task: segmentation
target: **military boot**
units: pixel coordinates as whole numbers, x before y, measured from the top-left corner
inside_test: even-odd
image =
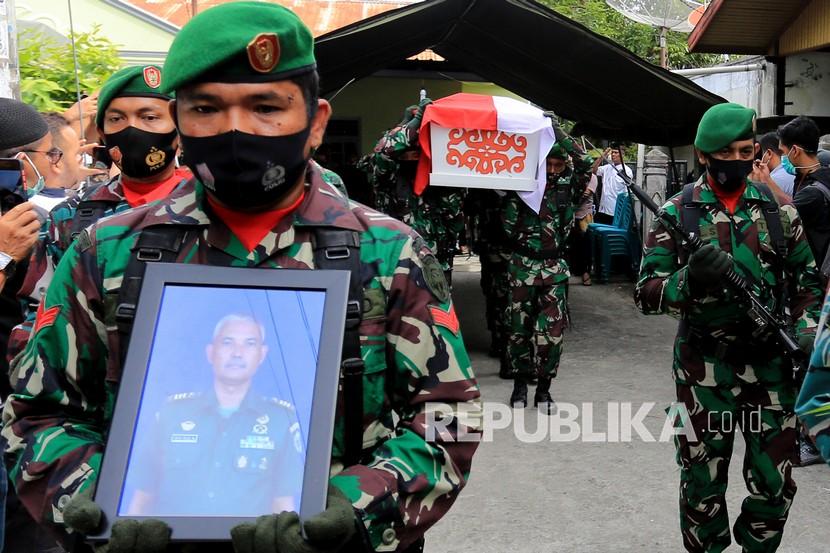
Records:
[[[514,385],[510,400],[510,406],[516,408],[523,408],[527,406],[527,394],[528,390],[526,381],[522,378],[517,376],[514,380]]]
[[[540,376],[534,396],[534,407],[538,407],[543,413],[550,415],[556,410],[556,406],[550,392],[550,388],[552,379],[548,376]]]

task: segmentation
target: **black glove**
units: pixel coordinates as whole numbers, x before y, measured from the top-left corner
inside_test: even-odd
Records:
[[[690,256],[688,263],[688,269],[690,277],[699,283],[707,287],[713,286],[719,283],[732,265],[732,261],[728,254],[719,248],[710,244],[706,244]]]
[[[432,100],[428,98],[424,98],[418,105],[418,108],[414,116],[406,125],[409,128],[413,128],[417,131],[420,127],[421,123],[425,109],[428,105],[432,103]]]
[[[113,525],[109,541],[95,548],[96,553],[161,553],[165,551],[169,542],[171,530],[164,521],[154,519],[140,520],[117,520]],[[101,508],[85,494],[79,494],[72,498],[63,509],[64,522],[67,527],[81,534],[95,533],[100,527],[103,516]]]
[[[259,517],[255,523],[245,523],[236,526],[230,531],[235,553],[335,553],[341,550],[355,534],[357,521],[352,503],[336,488],[330,485],[326,510],[308,520],[302,525],[307,537],[301,535],[301,524],[297,512],[283,512],[277,515],[267,515]]]

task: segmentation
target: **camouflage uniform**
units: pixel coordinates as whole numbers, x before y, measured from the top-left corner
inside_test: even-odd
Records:
[[[415,198],[413,191],[414,172],[410,175],[402,175],[398,158],[404,151],[411,150],[417,147],[417,128],[402,123],[385,132],[376,144],[373,153],[366,155],[358,161],[357,168],[365,172],[368,180],[373,189],[376,209],[404,222],[410,222],[410,216]]]
[[[479,258],[481,266],[480,283],[484,297],[487,327],[491,334],[491,351],[493,355],[500,355],[504,353],[509,326],[508,304],[510,289],[507,272],[509,254],[506,245],[506,238],[501,218],[504,198],[492,191],[484,190],[471,190],[467,199],[474,201],[473,212],[477,234],[474,246]]]
[[[507,247],[511,252],[508,269],[510,289],[510,331],[507,347],[507,356],[516,379],[530,380],[534,376],[552,378],[556,376],[563,347],[563,333],[567,325],[567,283],[570,275],[564,251],[567,239],[574,222],[574,207],[590,173],[590,158],[584,159],[577,157],[576,170],[568,166],[554,181],[547,184],[538,215],[514,193],[508,195],[504,205],[503,224],[508,238]],[[562,205],[557,205],[557,189],[561,192]]]
[[[744,479],[750,492],[734,525],[735,537],[745,552],[769,552],[777,549],[797,486],[791,477],[792,459],[796,452],[796,422],[793,410],[796,393],[791,366],[769,342],[750,337],[753,326],[744,307],[727,288],[707,292],[689,279],[686,254],[659,222],[655,222],[648,236],[635,295],[638,307],[646,314],[668,313],[683,320],[674,345],[673,373],[676,384],[678,402],[685,404],[697,442],[682,434],[676,436],[677,460],[680,467],[680,520],[684,544],[688,551],[722,552],[730,543],[730,531],[725,499],[727,472],[732,453],[735,421],[741,427],[747,446],[744,462]],[[789,203],[779,207],[787,245],[787,257],[782,261],[773,248],[762,209],[767,196],[752,183],[748,183],[734,214],[726,212],[705,178],[694,184],[693,201],[701,206],[700,237],[705,243],[715,244],[733,257],[734,270],[751,282],[762,301],[772,309],[780,307],[780,266],[784,268],[789,290],[789,307],[799,337],[814,332],[821,290],[818,273],[796,210]],[[680,193],[663,205],[663,210],[678,219],[682,206]]]
[[[439,187],[427,187],[425,191],[416,198],[412,213],[412,226],[423,238],[440,263],[445,275],[450,284],[454,257],[459,236],[464,230],[465,223],[463,209],[463,203],[466,196],[466,189]]]
[[[353,503],[365,524],[372,547],[378,551],[403,550],[416,541],[447,511],[466,482],[477,443],[453,439],[463,433],[479,434],[479,392],[459,330],[454,308],[436,261],[417,234],[396,220],[343,198],[321,179],[313,165],[307,173],[308,185],[303,203],[249,252],[220,220],[210,219],[202,207],[204,200],[201,184],[187,185],[168,199],[103,220],[80,235],[59,264],[26,350],[17,358],[13,370],[19,381],[3,412],[3,429],[10,476],[22,501],[41,524],[60,530],[62,515],[58,507],[65,497],[94,486],[121,376],[120,353],[114,310],[123,273],[140,230],[155,225],[191,226],[177,262],[207,264],[209,250],[216,248],[233,258],[233,267],[313,268],[313,228],[325,225],[360,232],[365,311],[360,328],[362,357],[364,361],[364,463],[344,468],[341,458],[344,450],[343,397],[339,397],[332,453],[332,481]],[[436,409],[450,419],[449,434],[440,434],[428,442],[425,435],[427,415]]]
[[[39,240],[32,252],[25,279],[18,295],[24,303],[25,321],[13,329],[10,338],[8,355],[10,360],[24,349],[28,340],[40,300],[48,287],[58,262],[73,240],[72,233],[73,221],[80,201],[101,201],[112,205],[104,211],[104,217],[119,213],[131,208],[125,199],[120,175],[113,178],[107,183],[88,189],[82,194],[74,196],[59,204],[50,212],[42,230]]]
[[[796,402],[796,413],[803,422],[825,461],[830,465],[830,295],[825,297],[811,361]]]

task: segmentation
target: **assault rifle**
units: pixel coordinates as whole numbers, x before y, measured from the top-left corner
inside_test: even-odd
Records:
[[[740,300],[749,306],[748,314],[755,328],[753,335],[770,339],[774,341],[788,360],[792,363],[794,374],[797,378],[806,371],[809,360],[807,354],[801,350],[796,340],[790,332],[788,322],[772,313],[757,297],[746,280],[730,268],[724,276],[726,282]],[[687,233],[678,220],[660,209],[644,190],[640,188],[622,171],[617,170],[618,175],[622,178],[630,192],[654,215],[681,245],[691,253],[695,252],[705,245],[701,239],[693,233]]]

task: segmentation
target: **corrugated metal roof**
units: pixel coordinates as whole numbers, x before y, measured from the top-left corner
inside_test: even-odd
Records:
[[[688,38],[689,48],[692,52],[772,55],[775,43],[793,21],[813,0],[716,0],[709,5],[700,21]],[[814,0],[818,2],[828,0]]]
[[[397,8],[413,4],[413,0],[280,0],[271,3],[278,3],[291,9],[302,19],[311,30],[315,37],[358,21]],[[129,4],[146,11],[178,27],[182,27],[191,17],[191,0],[123,0],[124,3]],[[198,12],[204,11],[209,8],[233,0],[198,0]]]

